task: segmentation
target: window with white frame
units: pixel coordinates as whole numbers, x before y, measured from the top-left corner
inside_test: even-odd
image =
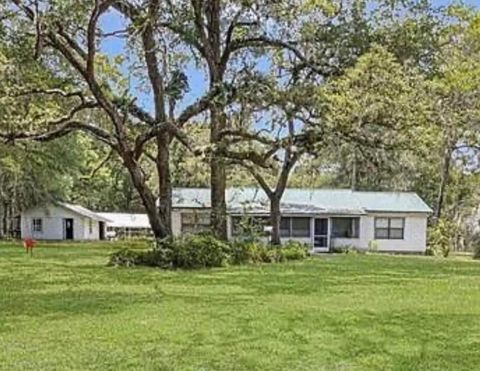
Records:
[[[181,213],[181,229],[182,233],[191,234],[195,234],[210,231],[210,213],[206,212],[201,212],[193,211],[191,212],[187,212]]]
[[[43,232],[43,220],[40,218],[34,218],[32,221],[32,231],[35,232],[39,233]]]
[[[376,217],[375,220],[375,239],[404,239],[405,219],[396,217]]]
[[[282,217],[280,225],[280,237],[286,237],[307,238],[311,236],[310,228],[310,218],[306,217]]]

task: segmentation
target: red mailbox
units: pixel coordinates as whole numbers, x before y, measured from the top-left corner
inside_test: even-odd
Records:
[[[36,247],[37,241],[31,238],[28,238],[23,241],[24,248],[26,249],[27,254],[30,253],[30,255],[33,255],[33,248]]]

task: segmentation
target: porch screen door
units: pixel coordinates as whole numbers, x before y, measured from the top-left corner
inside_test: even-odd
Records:
[[[316,218],[315,220],[314,231],[314,249],[323,250],[327,251],[328,249],[328,218]]]

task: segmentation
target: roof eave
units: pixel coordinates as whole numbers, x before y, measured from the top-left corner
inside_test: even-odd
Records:
[[[55,203],[61,207],[67,210],[83,217],[91,219],[96,221],[108,223],[112,221],[103,217],[92,211],[89,212],[91,213],[83,213],[76,209],[65,203],[59,202]]]
[[[365,211],[368,213],[389,213],[408,214],[425,214],[429,215],[433,213],[433,210],[428,211],[426,210],[390,210],[384,209],[380,210],[372,209],[366,209]]]

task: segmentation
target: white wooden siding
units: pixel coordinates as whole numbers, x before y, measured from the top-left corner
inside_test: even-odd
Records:
[[[350,246],[362,249],[368,249],[373,240],[379,251],[388,252],[406,252],[421,253],[425,251],[426,247],[427,221],[428,214],[381,213],[371,213],[360,217],[359,234],[359,238],[331,238],[331,247]],[[399,217],[405,219],[404,232],[404,239],[398,240],[375,240],[375,217]],[[181,235],[181,209],[175,209],[172,214],[172,229],[175,236]],[[282,238],[282,244],[292,240],[302,242],[313,246],[313,228],[311,231],[311,237],[307,238]],[[232,239],[231,222],[231,218],[227,218],[228,238]],[[335,215],[328,216],[322,215],[318,217],[334,217]]]
[[[427,214],[403,214],[393,213],[389,214],[383,213],[365,215],[360,218],[359,238],[354,238],[350,239],[344,238],[332,238],[332,246],[336,247],[345,246],[353,246],[362,249],[368,249],[369,245],[374,241],[379,251],[392,252],[424,252],[426,248],[427,218]],[[404,239],[375,239],[375,217],[399,217],[405,219],[404,230]]]
[[[92,234],[89,230],[89,218],[84,217],[62,207],[58,206],[47,206],[29,210],[21,214],[21,234],[22,238],[32,238],[42,240],[65,240],[64,229],[64,219],[73,219],[74,240],[99,240],[99,222],[92,219]],[[33,219],[42,219],[42,232],[33,232],[32,225]]]

